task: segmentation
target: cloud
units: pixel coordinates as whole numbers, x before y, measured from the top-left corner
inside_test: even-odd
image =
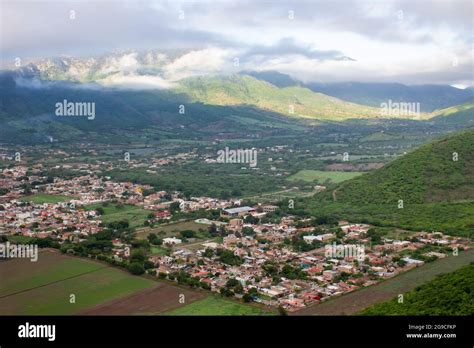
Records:
[[[439,1],[435,0],[303,0],[296,2],[288,0],[263,1],[241,0],[212,1],[166,0],[121,0],[112,2],[107,0],[82,1],[66,0],[5,0],[1,2],[0,35],[2,67],[11,66],[17,57],[23,60],[66,55],[81,57],[96,56],[115,50],[129,52],[119,57],[108,57],[102,68],[104,83],[166,87],[185,77],[212,74],[226,74],[243,70],[267,70],[278,68],[297,77],[316,80],[337,81],[341,79],[366,81],[391,79],[395,82],[410,83],[439,83],[460,84],[473,79],[473,33],[472,14],[474,10],[472,0]],[[156,49],[149,61],[132,51]],[[455,57],[460,62],[454,69],[447,57]],[[79,76],[82,72],[71,69],[68,74]],[[239,58],[239,66],[234,66],[234,58]]]
[[[118,75],[116,76],[111,76],[97,81],[98,84],[105,87],[110,87],[122,89],[134,89],[138,90],[149,89],[166,89],[175,87],[174,83],[166,80],[161,77],[157,76],[145,75]]]
[[[127,73],[136,72],[140,65],[137,59],[137,52],[127,54],[117,57],[110,57],[106,63],[98,73],[104,74],[108,74],[112,73],[117,72]]]
[[[164,76],[172,81],[176,81],[185,78],[195,76],[223,73],[228,73],[231,69],[233,63],[233,59],[236,55],[237,51],[230,49],[223,49],[215,47],[211,47],[201,50],[195,50],[185,54],[164,67]]]
[[[246,56],[262,56],[272,58],[286,56],[300,55],[310,59],[323,60],[353,60],[353,59],[336,50],[329,50],[327,51],[314,49],[309,45],[298,45],[293,38],[283,38],[274,45],[264,46],[259,46],[255,45],[246,51]]]

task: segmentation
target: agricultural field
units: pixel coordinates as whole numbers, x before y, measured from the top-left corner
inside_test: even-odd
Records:
[[[194,302],[186,306],[164,313],[167,315],[200,315],[204,316],[209,315],[234,316],[268,315],[273,315],[273,313],[265,310],[255,305],[250,305],[224,299],[214,296],[209,296],[202,300]]]
[[[164,313],[173,310],[178,310],[191,305],[196,301],[203,299],[205,297],[204,293],[189,289],[180,287],[163,282],[155,282],[156,285],[152,288],[147,289],[113,300],[106,302],[79,312],[78,314],[85,315],[155,315]],[[184,305],[179,301],[184,298]]]
[[[152,228],[144,228],[136,230],[136,235],[138,239],[145,239],[150,233],[154,233],[163,238],[169,237],[178,236],[180,231],[190,230],[196,232],[198,237],[200,233],[203,234],[199,231],[207,231],[209,225],[199,224],[193,221],[181,221],[179,222],[162,225],[157,226]]]
[[[389,300],[399,295],[412,290],[418,286],[434,279],[437,275],[454,271],[457,269],[474,261],[474,250],[469,250],[460,253],[458,256],[450,256],[444,259],[440,259],[417,268],[384,281],[380,283],[327,301],[321,304],[317,304],[296,312],[292,315],[353,315],[372,305]]]
[[[60,195],[40,194],[35,194],[33,195],[27,196],[22,199],[22,201],[36,203],[36,204],[51,203],[56,203],[69,201],[76,198],[76,197]]]
[[[126,272],[100,263],[85,259],[81,259],[61,254],[55,251],[42,251],[39,255],[37,263],[26,259],[17,259],[0,262],[0,310],[0,315],[61,315],[74,314],[86,308],[156,286],[157,282],[139,277],[133,276]],[[70,294],[75,294],[75,303],[70,302]]]
[[[353,178],[362,174],[361,172],[338,172],[330,171],[308,170],[301,170],[287,178],[288,180],[295,181],[300,181],[312,182],[316,181],[318,183],[322,184],[328,181],[332,183],[339,183]]]
[[[131,205],[125,205],[109,204],[105,206],[102,204],[93,204],[85,206],[85,210],[94,210],[100,207],[104,210],[104,213],[100,216],[100,220],[105,224],[117,221],[126,220],[130,223],[130,227],[134,227],[143,226],[144,222],[148,215],[152,212],[143,209],[137,206]]]

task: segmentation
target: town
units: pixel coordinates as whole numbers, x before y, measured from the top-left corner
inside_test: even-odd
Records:
[[[104,260],[129,269],[134,274],[146,273],[163,280],[174,281],[218,293],[225,297],[234,297],[245,302],[255,302],[292,312],[371,285],[434,260],[456,254],[469,248],[470,241],[465,238],[449,236],[435,231],[418,231],[399,239],[380,235],[375,227],[367,224],[291,215],[291,205],[282,210],[282,202],[272,204],[257,202],[250,204],[240,199],[224,199],[208,197],[186,197],[180,192],[155,191],[152,186],[113,181],[110,177],[97,175],[97,166],[90,164],[83,164],[75,168],[79,175],[68,178],[41,176],[40,168],[33,166],[31,172],[26,166],[17,165],[1,170],[0,180],[0,237],[20,241],[22,237],[54,241],[45,246],[54,245],[64,252]],[[143,223],[133,225],[135,221],[122,221],[106,222],[104,212],[111,206],[117,209],[136,209],[142,213]],[[202,228],[168,234],[159,230],[160,226],[172,226],[183,221],[191,221]],[[61,197],[60,201],[42,202],[29,201],[28,197]]]

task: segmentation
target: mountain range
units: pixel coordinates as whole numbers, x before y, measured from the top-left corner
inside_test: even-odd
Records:
[[[262,80],[269,82],[276,86],[281,87],[300,86],[308,88],[313,91],[354,103],[376,107],[390,99],[394,102],[419,103],[422,112],[431,112],[438,109],[442,109],[451,106],[464,103],[474,96],[474,91],[473,87],[461,89],[446,85],[417,85],[409,86],[399,83],[378,83],[356,82],[344,82],[326,83],[318,82],[304,83],[293,79],[288,75],[273,71],[267,71],[263,72],[248,72],[248,74]]]
[[[472,89],[459,89],[449,86],[406,86],[399,84],[344,83],[336,84],[319,84],[296,81],[287,75],[272,71],[258,72],[211,73],[200,76],[185,76],[179,68],[184,51],[175,50],[163,52],[154,51],[117,53],[95,58],[82,58],[62,57],[33,61],[20,68],[5,71],[0,74],[0,122],[1,126],[0,135],[5,141],[18,141],[39,142],[52,138],[63,140],[94,136],[100,137],[103,132],[141,132],[145,126],[149,129],[148,136],[162,138],[195,134],[209,135],[224,132],[231,136],[235,133],[249,132],[249,124],[255,130],[273,133],[287,129],[304,129],[309,125],[318,125],[328,122],[341,122],[358,119],[364,122],[391,118],[396,119],[425,120],[431,124],[457,128],[474,124],[474,98]],[[64,100],[96,103],[97,116],[92,123],[79,118],[59,118],[54,115],[54,105]],[[381,111],[381,103],[394,102],[419,102],[421,111],[418,115],[406,114],[394,114],[384,115]],[[185,106],[185,114],[179,114],[179,105]]]

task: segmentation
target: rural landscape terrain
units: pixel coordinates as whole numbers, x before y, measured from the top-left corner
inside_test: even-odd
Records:
[[[432,8],[432,17],[446,13],[442,42],[428,34],[430,15],[419,32],[409,31],[421,16],[416,7],[383,7],[360,5],[356,18],[381,30],[377,37],[343,25],[334,14],[323,20],[329,39],[304,42],[305,33],[313,33],[310,3],[298,10],[277,1],[273,12],[256,12],[269,27],[261,28],[265,42],[258,42],[258,21],[221,2],[215,11],[237,11],[247,19],[237,25],[236,18],[222,23],[222,33],[194,21],[202,14],[197,8],[150,5],[149,11],[174,16],[165,29],[132,5],[112,9],[117,17],[137,19],[125,32],[110,18],[111,28],[122,34],[116,43],[104,46],[107,31],[89,32],[54,22],[78,40],[76,46],[52,36],[40,47],[21,29],[3,44],[0,77],[0,316],[40,316],[44,315],[235,316],[473,316],[474,310],[474,102],[472,27],[464,27],[466,18],[452,20],[458,10],[448,10],[441,2]],[[84,1],[74,14],[63,4],[50,5],[53,11],[66,11],[66,21],[92,25],[99,20]],[[7,13],[22,13],[39,29],[38,19],[20,4],[2,3]],[[160,40],[133,30],[142,20],[159,33]],[[336,46],[349,29],[355,43]],[[359,45],[382,55],[379,61],[359,50]],[[385,54],[386,47],[401,50],[399,60]],[[80,37],[94,41],[82,48]],[[412,55],[414,42],[422,47]],[[96,13],[106,10],[105,1]]]

